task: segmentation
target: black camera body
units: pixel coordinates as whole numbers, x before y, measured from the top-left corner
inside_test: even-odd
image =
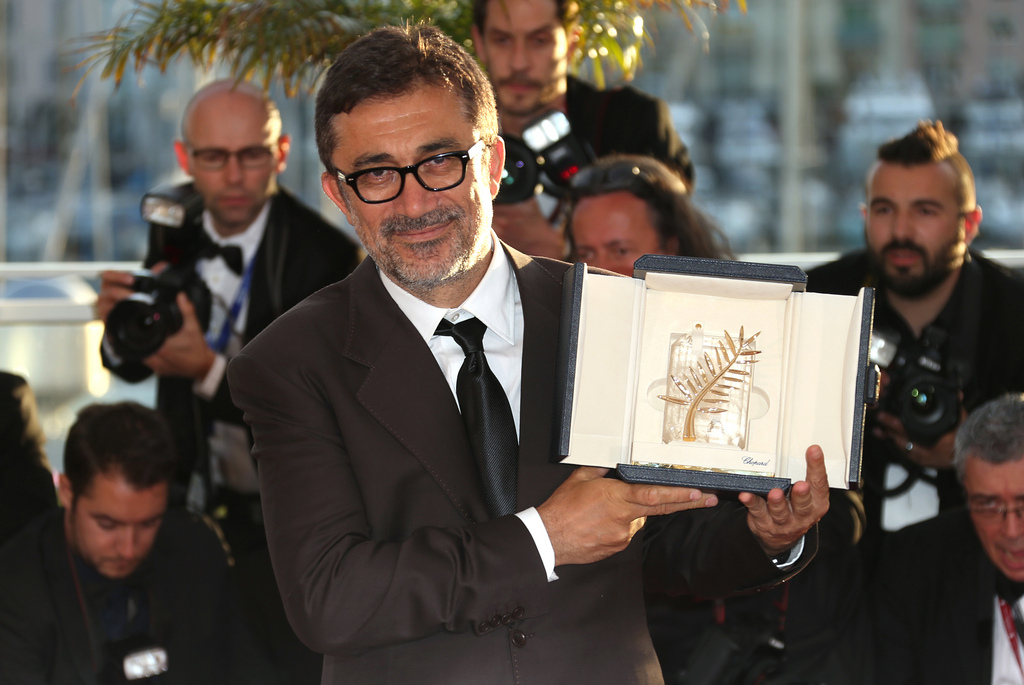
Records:
[[[169,267],[158,273],[147,270],[134,271],[133,294],[117,303],[108,315],[106,326],[106,336],[115,354],[125,361],[139,362],[156,352],[169,336],[181,329],[184,319],[176,300],[178,292],[184,292],[193,305],[202,330],[206,330],[210,318],[212,299],[209,289],[193,268],[195,262],[187,262]]]
[[[962,387],[962,374],[958,364],[943,359],[942,348],[947,336],[944,330],[930,325],[922,334],[920,341],[900,346],[898,334],[884,331],[875,331],[872,347],[872,360],[887,370],[890,380],[880,400],[879,409],[899,417],[910,441],[928,446],[932,445],[942,436],[957,427],[962,413],[961,391]],[[888,354],[879,355],[878,351],[887,348]]]
[[[499,192],[494,202],[508,204],[522,202],[545,190],[555,195],[562,195],[568,187],[571,177],[582,168],[594,162],[594,156],[589,147],[575,136],[564,113],[556,110],[545,114],[524,126],[522,139],[507,135],[502,136],[505,141],[506,157]]]
[[[184,319],[176,301],[178,292],[184,292],[194,306],[202,331],[208,327],[212,304],[210,291],[194,269],[203,244],[201,218],[203,209],[202,200],[191,183],[159,187],[144,195],[141,206],[142,217],[150,224],[150,250],[146,264],[165,262],[168,266],[158,273],[148,270],[134,271],[133,294],[116,304],[107,316],[105,336],[113,352],[125,361],[138,362],[155,353],[169,336],[181,329]]]

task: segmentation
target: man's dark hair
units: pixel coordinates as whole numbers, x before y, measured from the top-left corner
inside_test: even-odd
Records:
[[[949,163],[956,173],[957,179],[956,189],[958,206],[963,213],[972,212],[976,206],[975,180],[970,166],[958,149],[958,141],[955,135],[945,130],[941,122],[920,121],[913,131],[901,138],[891,140],[878,148],[878,160],[907,167],[944,162]]]
[[[497,112],[493,90],[489,81],[473,58],[460,46],[436,27],[422,24],[400,27],[391,26],[378,28],[357,40],[342,52],[329,69],[316,98],[315,125],[318,154],[326,170],[332,174],[337,171],[331,159],[338,143],[333,124],[335,115],[351,112],[360,103],[371,100],[384,100],[408,94],[424,86],[440,87],[455,93],[462,103],[463,113],[479,132],[482,140],[490,147],[496,143],[498,132]]]
[[[579,21],[579,3],[575,0],[553,0],[556,8],[556,15],[564,28],[569,32],[573,30]],[[482,34],[485,29],[489,0],[473,0],[473,23]],[[515,0],[497,0],[501,3],[517,1]]]
[[[653,224],[658,232],[660,247],[667,251],[670,243],[674,238],[678,246],[674,254],[680,256],[726,259],[734,258],[728,244],[728,239],[709,217],[694,206],[683,179],[663,163],[652,157],[636,155],[616,154],[603,157],[579,172],[572,180],[570,190],[571,204],[565,227],[571,250],[575,254],[572,218],[576,206],[583,198],[603,195],[619,191],[626,191],[645,202]]]
[[[93,404],[81,410],[67,437],[64,452],[64,472],[70,482],[75,500],[88,489],[97,474],[115,473],[120,475],[135,489],[145,489],[171,480],[175,474],[176,458],[173,437],[167,422],[159,412],[134,402],[123,402],[112,404]]]
[[[957,431],[954,447],[954,465],[962,483],[967,459],[976,458],[991,464],[1000,464],[1018,461],[1024,456],[1024,394],[1010,393],[989,401],[972,411]]]

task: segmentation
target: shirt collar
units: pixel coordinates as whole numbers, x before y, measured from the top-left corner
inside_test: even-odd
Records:
[[[514,344],[515,299],[516,289],[514,274],[509,260],[492,230],[491,235],[492,257],[482,280],[460,307],[453,309],[438,308],[419,299],[396,284],[378,268],[378,273],[385,288],[425,341],[429,342],[442,318],[451,318],[454,313],[468,313],[478,318],[493,332],[510,344]]]
[[[214,243],[224,246],[237,246],[241,248],[243,256],[243,263],[248,264],[254,256],[263,238],[268,221],[270,206],[272,199],[268,199],[255,219],[243,232],[226,237],[220,236],[213,226],[212,218],[208,210],[203,211],[203,227],[206,234]]]

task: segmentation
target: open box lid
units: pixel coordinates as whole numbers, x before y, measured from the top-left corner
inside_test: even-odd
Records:
[[[868,357],[873,299],[869,288],[856,297],[803,292],[807,276],[797,267],[651,255],[638,259],[633,279],[588,273],[584,265],[576,265],[565,281],[558,364],[561,404],[558,417],[557,452],[566,462],[616,468],[625,480],[757,492],[790,485],[805,476],[805,447],[815,443],[823,446],[831,487],[856,487],[859,482],[865,401],[872,401],[877,378]],[[664,399],[677,392],[671,386],[680,341],[722,346],[725,338],[736,338],[746,323],[746,338],[763,329],[755,344],[758,362],[742,398],[729,398],[725,406],[735,407],[737,432],[723,439],[716,419],[701,415],[713,405],[702,405],[697,415],[705,424],[705,434],[682,441],[673,417],[683,410]]]

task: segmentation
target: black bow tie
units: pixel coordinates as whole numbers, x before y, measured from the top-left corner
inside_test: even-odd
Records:
[[[241,275],[243,271],[243,260],[242,251],[240,247],[232,245],[222,245],[209,241],[200,252],[200,258],[213,259],[217,257],[221,257],[227,266],[237,275]]]

